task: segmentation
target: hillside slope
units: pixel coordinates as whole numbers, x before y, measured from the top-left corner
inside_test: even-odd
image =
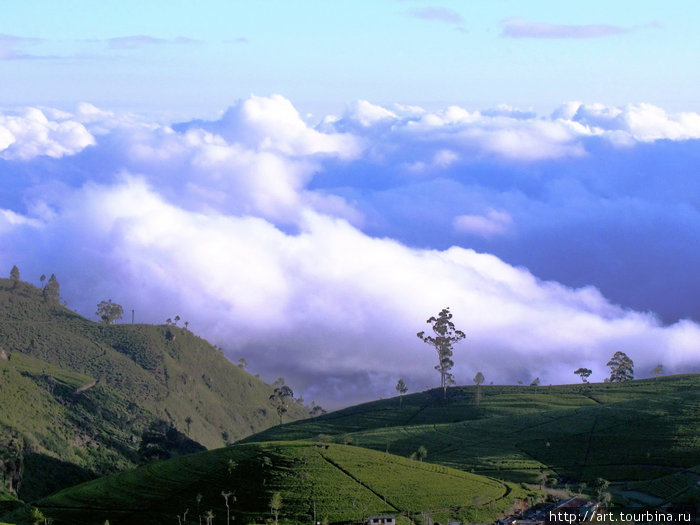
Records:
[[[312,419],[279,426],[246,438],[246,442],[285,440],[317,439],[320,434],[335,442],[350,441],[356,445],[406,456],[425,445],[431,462],[515,482],[537,482],[543,471],[570,483],[594,481],[598,478],[627,483],[636,490],[654,480],[665,479],[675,487],[671,496],[693,500],[689,491],[700,478],[693,468],[700,465],[700,375],[694,374],[620,383],[532,387],[510,386],[453,387],[445,402],[438,390],[404,396],[402,402],[397,398],[362,404]]]
[[[174,454],[210,448],[214,448],[279,423],[278,415],[269,403],[271,387],[227,360],[217,349],[188,330],[173,326],[129,325],[122,324],[107,326],[92,322],[53,302],[45,300],[40,290],[30,284],[0,278],[0,450],[7,459],[19,447],[22,460],[19,496],[29,501],[71,484],[136,465],[142,460],[139,451],[144,433],[150,429],[151,439],[166,442]],[[306,417],[306,410],[293,403],[285,417],[289,420]]]
[[[272,517],[270,501],[276,492],[281,496],[280,517],[283,523],[307,523],[326,519],[330,522],[359,522],[368,515],[390,514],[416,518],[423,512],[430,512],[433,519],[443,522],[455,517],[470,522],[487,522],[510,507],[517,496],[525,496],[518,488],[496,480],[444,467],[353,446],[293,442],[277,443],[239,444],[223,449],[186,456],[121,473],[64,490],[36,503],[57,524],[101,524],[108,520],[112,525],[132,523],[171,524],[187,512],[187,522],[196,523],[211,510],[216,517],[214,523],[228,522],[224,493],[231,493],[230,514],[236,523],[264,523]]]

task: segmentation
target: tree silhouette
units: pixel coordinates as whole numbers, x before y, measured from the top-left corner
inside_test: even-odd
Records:
[[[530,383],[530,386],[539,386],[540,382],[539,376]]]
[[[101,301],[97,306],[96,314],[103,324],[109,325],[122,318],[123,312],[123,307],[117,303],[113,303],[111,299],[107,301]]]
[[[438,365],[434,368],[440,373],[441,379],[441,388],[443,388],[443,398],[446,398],[446,389],[449,384],[454,384],[454,380],[450,371],[454,365],[452,358],[454,344],[462,340],[467,336],[461,331],[456,329],[454,324],[451,320],[453,317],[448,308],[443,308],[437,317],[433,316],[426,321],[431,327],[435,335],[433,336],[426,336],[424,331],[418,332],[416,336],[426,343],[434,347],[438,355]]]
[[[605,365],[610,367],[611,371],[609,382],[624,382],[632,380],[634,377],[634,362],[623,352],[619,351],[614,354],[613,358]]]
[[[402,395],[406,393],[408,389],[405,384],[403,378],[399,379],[395,388],[398,393],[399,393],[400,401],[400,407],[402,403]]]
[[[18,267],[14,265],[11,270],[10,275],[10,279],[13,281],[19,281],[20,279],[20,273]]]
[[[651,370],[651,372],[654,376],[658,378],[658,376],[663,374],[663,368],[662,364],[660,364],[655,367],[655,368]]]
[[[274,389],[274,393],[270,395],[269,399],[278,414],[280,420],[280,424],[282,424],[282,415],[288,411],[288,405],[290,400],[293,399],[293,391],[289,386],[282,384],[282,385]]]
[[[485,380],[484,375],[479,370],[472,381],[476,384],[476,395],[475,397],[476,405],[479,406],[481,398],[481,385]]]
[[[60,289],[59,284],[56,279],[55,274],[52,274],[43,290],[43,295],[46,302],[56,303],[60,303]]]
[[[587,378],[592,374],[592,370],[585,368],[581,367],[574,371],[574,374],[579,375],[583,383],[588,383],[588,382]]]

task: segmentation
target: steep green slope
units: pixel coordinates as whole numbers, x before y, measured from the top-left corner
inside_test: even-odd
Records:
[[[545,470],[571,481],[592,481],[599,477],[617,481],[651,479],[687,470],[700,464],[700,375],[694,374],[613,384],[569,385],[546,387],[482,386],[478,398],[476,387],[457,387],[450,389],[447,401],[441,400],[441,392],[433,391],[404,396],[401,406],[397,398],[360,405],[308,420],[273,428],[250,437],[244,441],[315,439],[322,434],[336,442],[351,440],[353,444],[408,456],[421,445],[427,448],[430,461],[507,480],[536,482],[541,471]]]
[[[523,495],[519,490],[499,481],[447,468],[353,446],[285,442],[234,445],[223,449],[186,456],[118,474],[64,490],[37,503],[45,514],[55,519],[56,524],[101,524],[108,519],[111,524],[128,523],[171,524],[188,511],[187,521],[195,523],[211,509],[216,516],[215,523],[227,522],[224,493],[232,493],[236,498],[229,500],[231,516],[238,523],[263,523],[271,517],[270,500],[278,491],[282,499],[280,517],[284,522],[307,523],[313,520],[315,510],[317,521],[327,519],[331,522],[358,520],[369,515],[390,514],[417,517],[423,512],[430,512],[433,519],[459,518],[468,521],[489,521],[511,506],[514,498]]]
[[[40,290],[26,283],[0,279],[0,440],[0,452],[7,454],[10,441],[22,448],[23,473],[18,495],[28,501],[71,484],[138,464],[142,435],[155,421],[162,420],[178,430],[173,434],[182,452],[196,450],[196,444],[189,442],[183,434],[208,448],[216,447],[278,423],[278,416],[269,403],[271,387],[228,361],[217,349],[188,330],[174,326],[122,325],[106,326],[92,322],[57,304],[44,300]],[[307,416],[303,408],[293,403],[285,417],[289,420]]]

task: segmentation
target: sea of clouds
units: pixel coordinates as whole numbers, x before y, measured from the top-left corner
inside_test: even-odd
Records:
[[[597,104],[566,103],[547,117],[503,105],[478,112],[455,106],[431,112],[415,106],[380,107],[364,100],[349,105],[343,115],[304,119],[288,99],[275,95],[242,99],[215,120],[164,123],[81,104],[71,113],[41,106],[0,113],[0,269],[18,265],[23,279],[37,283],[41,274],[56,273],[68,306],[93,319],[96,303],[111,297],[141,322],[161,322],[178,314],[194,331],[221,346],[234,361],[243,356],[268,381],[282,375],[296,392],[332,407],[392,394],[400,376],[413,392],[437,385],[436,354],[414,335],[428,327],[424,321],[448,305],[467,339],[456,347],[454,375],[459,383],[469,384],[478,370],[495,383],[529,382],[538,376],[542,384],[574,382],[573,369],[588,366],[598,382],[609,374],[605,364],[618,349],[633,358],[638,376],[646,376],[660,362],[668,372],[700,372],[700,281],[696,276],[700,261],[700,114],[670,114],[647,103],[616,108]]]

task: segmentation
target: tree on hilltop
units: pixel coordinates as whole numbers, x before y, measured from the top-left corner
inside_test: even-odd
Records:
[[[612,358],[606,365],[610,367],[611,371],[609,382],[626,382],[634,379],[634,362],[623,352],[617,351]]]
[[[585,368],[581,367],[574,371],[574,374],[579,375],[583,383],[588,383],[588,379],[587,378],[592,374],[592,370]]]
[[[408,389],[405,384],[403,378],[399,379],[395,388],[398,393],[399,393],[400,401],[400,407],[402,403],[402,395],[406,393]]]
[[[448,307],[441,310],[437,317],[433,316],[426,321],[431,327],[435,335],[433,336],[426,336],[424,331],[419,332],[415,335],[424,342],[434,347],[438,355],[438,364],[434,368],[440,373],[441,379],[441,388],[443,388],[443,398],[446,398],[446,389],[449,384],[454,384],[454,379],[450,371],[455,364],[452,360],[453,350],[453,345],[461,341],[466,337],[465,333],[455,328],[455,324],[451,321],[452,317]]]
[[[10,279],[14,281],[19,281],[20,279],[20,273],[18,267],[14,265],[11,270],[10,275]]]
[[[663,368],[662,364],[660,364],[655,367],[655,368],[651,370],[651,372],[654,376],[658,378],[658,376],[663,374]]]
[[[123,312],[123,307],[117,303],[113,303],[111,299],[107,301],[101,301],[97,306],[96,314],[104,324],[108,325],[122,318]]]
[[[475,397],[476,405],[479,406],[481,399],[481,385],[485,380],[484,375],[479,370],[472,381],[476,384],[476,395]]]
[[[60,287],[57,281],[55,274],[52,274],[43,290],[43,297],[46,302],[55,303],[60,303]]]

